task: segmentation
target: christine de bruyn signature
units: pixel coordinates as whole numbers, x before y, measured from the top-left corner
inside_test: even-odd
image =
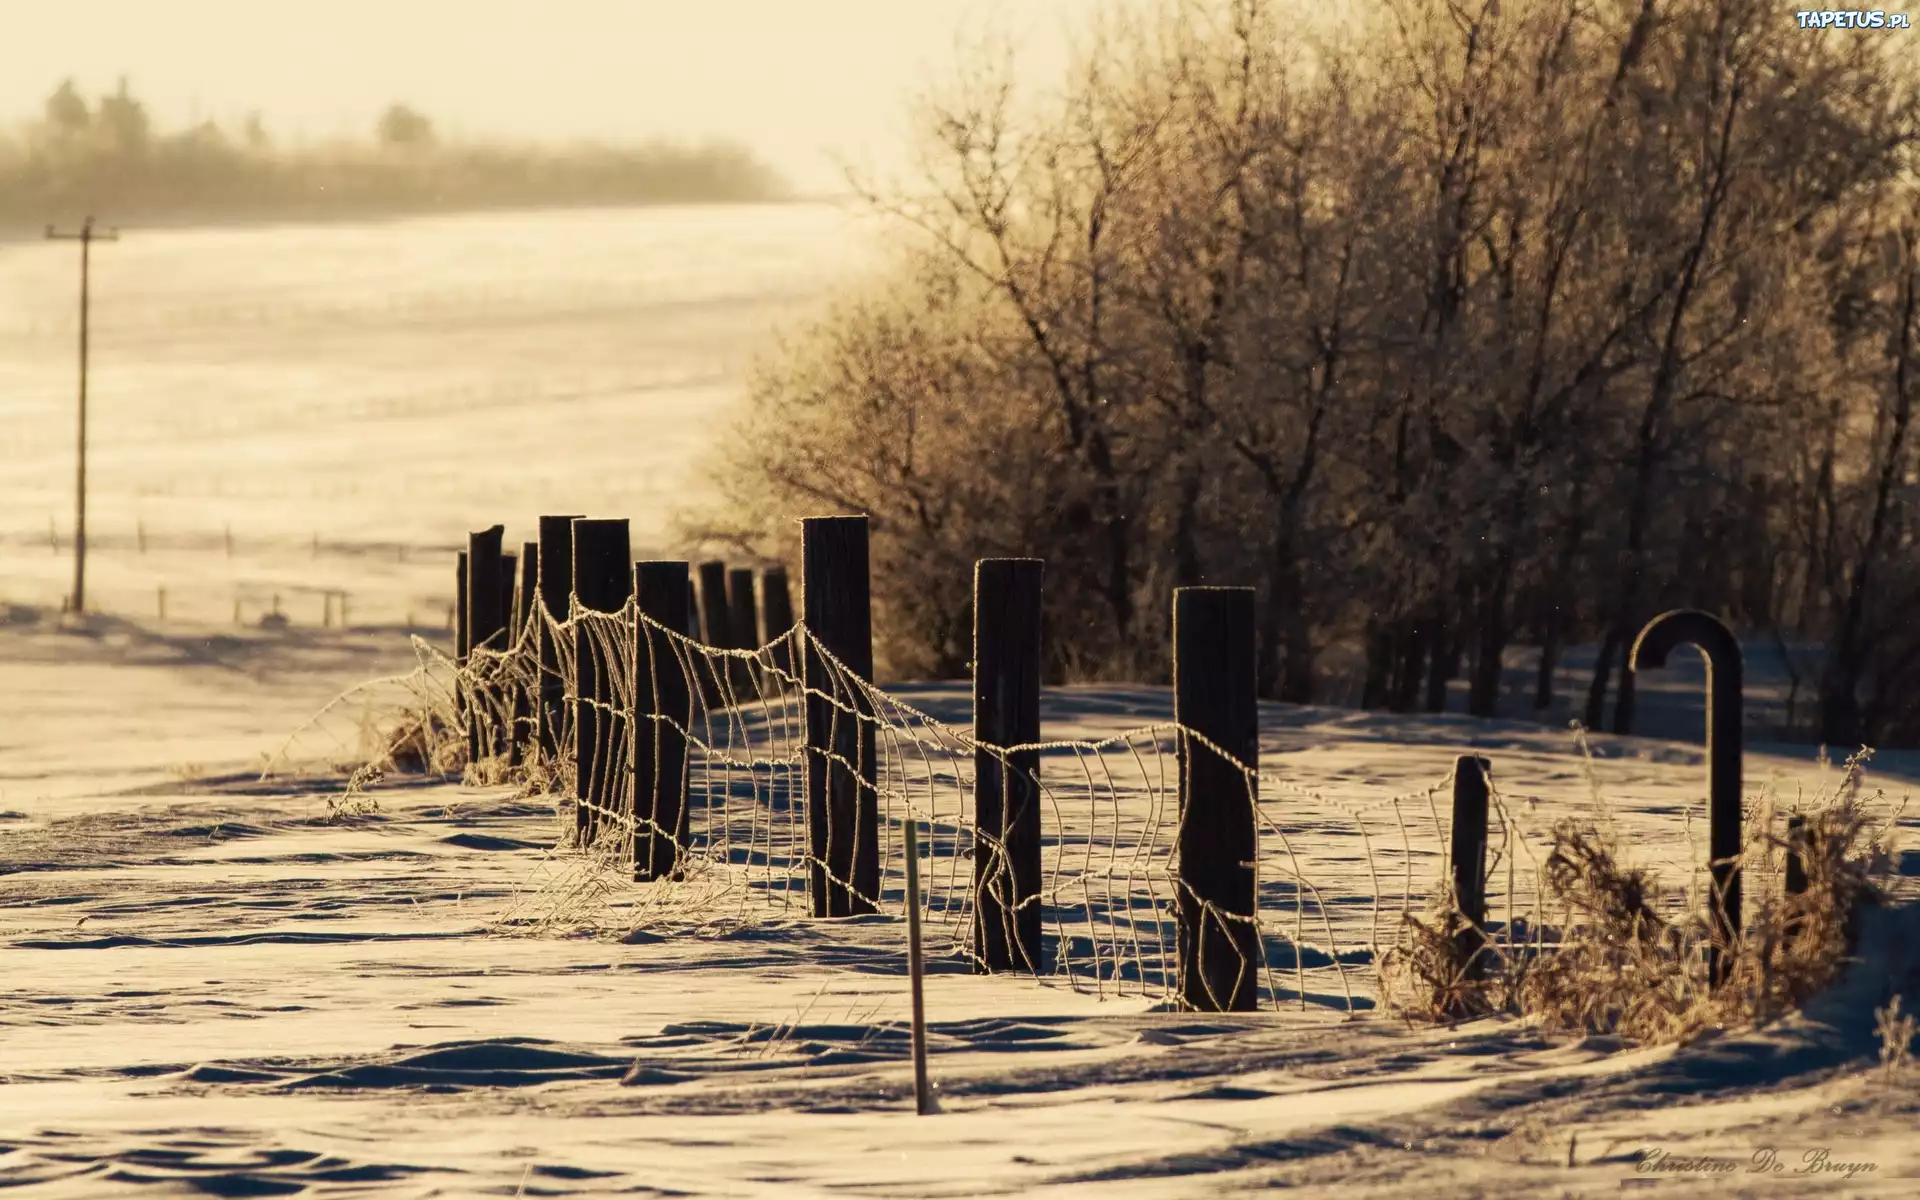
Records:
[[[1756,1150],[1745,1163],[1736,1159],[1704,1155],[1678,1156],[1657,1148],[1644,1149],[1634,1169],[1639,1176],[1677,1175],[1789,1174],[1804,1176],[1828,1175],[1848,1180],[1878,1171],[1878,1165],[1872,1161],[1836,1157],[1830,1147],[1815,1147],[1795,1155],[1775,1148],[1765,1147]]]

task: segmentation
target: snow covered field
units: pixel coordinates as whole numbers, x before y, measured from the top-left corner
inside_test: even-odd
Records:
[[[770,919],[701,933],[620,932],[645,889],[632,886],[595,903],[601,934],[538,932],[514,921],[550,902],[560,816],[511,790],[393,779],[374,790],[378,813],[337,819],[340,778],[260,780],[260,765],[303,720],[344,687],[413,666],[399,613],[436,624],[451,582],[449,545],[477,524],[505,521],[515,542],[539,510],[630,514],[641,549],[772,315],[804,311],[850,243],[837,213],[792,211],[480,218],[326,230],[150,234],[101,251],[99,530],[125,540],[136,523],[208,539],[164,551],[177,613],[161,623],[148,608],[162,550],[108,541],[97,574],[106,613],[72,629],[52,618],[68,561],[46,545],[45,517],[65,523],[70,362],[55,306],[72,262],[37,247],[0,247],[0,598],[19,606],[0,627],[0,1182],[28,1196],[207,1195],[1214,1196],[1285,1185],[1337,1195],[1614,1194],[1901,1196],[1920,1192],[1920,1076],[1881,1077],[1871,1011],[1891,989],[1920,1009],[1920,938],[1911,904],[1868,927],[1869,960],[1823,1005],[1770,1029],[1649,1052],[1549,1037],[1509,1020],[1410,1029],[1358,999],[1351,1014],[1327,967],[1286,1004],[1251,1016],[1195,1016],[1020,978],[973,976],[931,936],[927,1006],[941,1114],[914,1117],[906,1044],[905,922],[896,913],[832,922]],[[1539,723],[1264,706],[1262,800],[1361,948],[1372,902],[1430,886],[1441,841],[1425,799],[1462,752],[1488,754],[1508,809],[1533,833],[1593,806],[1585,762],[1565,732]],[[1635,855],[1681,879],[1704,837],[1702,751],[1688,742],[1594,736],[1594,775]],[[1069,688],[1046,695],[1044,735],[1089,740],[1171,718],[1165,689]],[[265,630],[228,621],[233,589],[353,588],[366,628]],[[1803,749],[1754,747],[1746,781],[1788,799],[1832,781]],[[1656,731],[1698,728],[1699,672],[1690,662],[1649,683]],[[888,689],[943,722],[969,721],[964,684]],[[1920,755],[1884,753],[1867,770],[1868,791],[1920,789]],[[1904,817],[1907,894],[1920,882],[1919,807]],[[559,420],[583,422],[586,460],[538,435]],[[1356,817],[1412,832],[1358,853]],[[1778,674],[1754,670],[1755,709],[1778,703]],[[486,466],[502,443],[525,453],[505,475]]]

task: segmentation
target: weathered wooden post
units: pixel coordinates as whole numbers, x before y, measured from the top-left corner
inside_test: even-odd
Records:
[[[1681,644],[1694,644],[1707,659],[1707,750],[1709,781],[1709,848],[1712,891],[1709,901],[1714,942],[1709,947],[1710,976],[1715,986],[1724,981],[1730,962],[1730,955],[1741,928],[1741,883],[1738,861],[1741,849],[1743,662],[1737,639],[1720,619],[1700,610],[1674,610],[1655,617],[1640,633],[1629,656],[1628,670],[1634,672],[1665,667],[1671,650]]]
[[[701,643],[716,649],[728,648],[732,640],[726,590],[726,567],[722,561],[708,561],[698,565],[698,594],[700,609]],[[694,660],[700,691],[709,710],[726,707],[729,675],[726,658],[712,655],[700,655]]]
[[[727,575],[727,608],[730,624],[729,648],[744,650],[757,650],[762,644],[757,624],[757,607],[755,602],[754,571],[750,568],[732,568]]]
[[[534,662],[517,664],[517,669],[524,671],[531,665],[535,671],[533,679],[517,681],[513,688],[511,741],[509,751],[509,765],[521,765],[527,761],[536,735],[534,713],[540,677],[538,673],[538,650],[545,633],[544,622],[536,623],[536,601],[539,593],[538,542],[523,542],[518,562],[519,575],[515,609],[516,641],[522,643],[522,656],[532,650]]]
[[[687,636],[698,643],[704,641],[699,605],[692,574],[690,573],[687,585],[687,607],[688,617],[686,629]]]
[[[728,645],[731,627],[728,610],[726,568],[722,561],[708,561],[698,565],[700,612],[704,643],[721,649]]]
[[[1256,1006],[1258,976],[1263,963],[1260,934],[1256,924],[1255,829],[1258,752],[1254,592],[1252,588],[1191,587],[1174,590],[1174,704],[1179,733],[1180,784],[1176,913],[1176,955],[1180,997],[1187,1007],[1203,1011],[1253,1011]]]
[[[791,631],[795,623],[786,568],[776,565],[764,570],[760,583],[761,621],[765,642],[771,642],[780,639]],[[772,669],[784,676],[780,681],[780,687],[788,687],[800,668],[792,659],[791,645],[788,641],[771,653],[769,662]]]
[[[468,540],[467,612],[469,665],[473,664],[473,652],[482,649],[496,652],[502,649],[506,612],[501,600],[503,572],[502,551],[503,527],[495,525],[483,531],[471,533]],[[472,692],[469,711],[469,760],[474,762],[497,753],[492,720],[496,699],[490,686],[476,686]]]
[[[456,579],[456,598],[453,606],[454,658],[455,669],[454,698],[456,720],[465,727],[469,761],[473,761],[473,749],[476,737],[471,717],[466,670],[470,648],[468,610],[468,552],[460,551],[457,556]],[[237,624],[240,617],[240,605],[236,597],[234,616]]]
[[[1456,934],[1455,943],[1468,979],[1480,979],[1485,973],[1482,930],[1486,919],[1486,859],[1490,761],[1484,757],[1463,754],[1456,759],[1453,787],[1450,865],[1457,912],[1465,924]]]
[[[683,561],[647,561],[634,566],[634,587],[640,615],[635,634],[635,710],[633,715],[634,879],[644,881],[676,877],[688,833],[687,778],[687,730],[692,722],[692,693],[682,650],[668,632],[685,629],[689,565]]]
[[[757,624],[757,607],[755,602],[754,571],[750,568],[732,568],[727,573],[729,633],[727,642],[728,648],[743,651],[756,651],[762,644]],[[754,662],[742,659],[730,659],[731,667],[729,674],[736,699],[745,700],[752,699],[759,685]]]
[[[804,656],[807,759],[806,798],[809,849],[808,891],[812,915],[823,918],[877,913],[879,878],[876,729],[858,681],[871,682],[873,669],[867,517],[832,516],[803,519],[802,594],[806,624],[811,635]],[[820,650],[832,655],[856,680],[843,682]]]
[[[503,652],[510,649],[517,638],[520,628],[517,601],[518,555],[504,552],[500,557],[501,599],[503,634],[499,649]]]
[[[554,763],[572,747],[563,741],[563,728],[570,703],[560,665],[558,638],[567,636],[551,627],[568,619],[573,565],[571,524],[579,515],[542,515],[538,522],[538,547],[540,622],[538,701],[536,708],[540,753],[547,763]]]
[[[1805,818],[1803,814],[1791,814],[1788,820],[1786,856],[1784,878],[1784,892],[1788,897],[1805,895],[1809,883],[1806,867],[1807,859],[1810,849]],[[1784,938],[1790,942],[1798,939],[1804,923],[1804,914],[1792,913],[1785,923]]]
[[[985,971],[1023,970],[1039,973],[1041,960],[1041,797],[1038,785],[1039,752],[1031,749],[1005,753],[1010,748],[1039,742],[1043,563],[1040,559],[984,559],[977,562],[974,584],[974,703],[976,843],[974,853],[976,968]]]
[[[573,710],[577,841],[582,848],[592,843],[601,822],[612,813],[614,785],[625,770],[626,739],[622,714],[616,711],[613,672],[623,665],[624,650],[585,614],[618,614],[631,595],[633,577],[629,547],[629,522],[624,519],[578,519],[572,523],[572,579],[575,599],[584,618],[573,629],[576,689]]]

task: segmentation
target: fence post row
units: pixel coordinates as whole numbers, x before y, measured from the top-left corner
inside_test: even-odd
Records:
[[[478,649],[501,650],[505,613],[501,600],[503,526],[495,525],[483,531],[471,533],[468,540],[466,601],[467,613],[467,656],[471,665],[473,652]],[[487,716],[492,706],[486,689],[470,688],[468,748],[470,763],[495,753]]]
[[[641,620],[636,621],[631,760],[633,765],[634,879],[644,881],[678,877],[688,833],[687,730],[692,722],[692,701],[687,662],[667,630],[678,631],[686,627],[689,566],[685,561],[645,561],[633,566],[633,585]]]
[[[1176,963],[1181,1002],[1199,1011],[1252,1011],[1256,1006],[1257,984],[1263,961],[1255,911],[1255,813],[1258,754],[1254,592],[1252,588],[1191,587],[1174,589],[1174,721],[1184,728],[1179,738],[1178,882],[1175,895]],[[1219,747],[1218,751],[1193,739],[1186,729]]]
[[[977,969],[1041,971],[1041,836],[1038,751],[1030,748],[1002,756],[983,747],[1007,748],[1039,742],[1043,561],[1038,559],[982,559],[976,565],[974,588],[974,738],[981,748],[975,750],[974,949]]]
[[[866,697],[857,686],[837,686],[834,670],[812,645],[815,641],[861,681],[871,683],[873,672],[870,598],[868,520],[864,515],[804,518],[801,582],[805,621],[811,636],[804,658],[807,767],[805,794],[808,828],[808,893],[813,917],[838,917],[878,912],[879,879],[876,733]],[[854,709],[845,712],[836,699]]]
[[[1716,617],[1699,610],[1673,610],[1656,617],[1641,630],[1628,659],[1629,672],[1666,667],[1670,651],[1681,644],[1694,644],[1707,659],[1706,743],[1709,775],[1709,851],[1712,886],[1708,909],[1713,931],[1709,953],[1710,979],[1716,986],[1725,980],[1732,948],[1741,930],[1741,880],[1740,875],[1743,706],[1743,664],[1739,645],[1731,630]]]
[[[561,732],[569,701],[560,669],[557,636],[550,623],[564,622],[568,617],[573,584],[572,522],[580,517],[576,515],[542,515],[538,522],[539,603],[544,612],[540,625],[537,719],[540,754],[545,762],[558,762],[562,755]]]
[[[593,843],[603,811],[612,808],[613,783],[625,770],[626,740],[622,715],[613,708],[614,688],[610,670],[616,665],[599,653],[606,639],[596,638],[593,624],[584,620],[574,627],[573,643],[577,684],[573,715],[577,833],[581,847]],[[630,597],[633,580],[627,519],[577,519],[572,524],[574,596],[582,613],[618,614]]]
[[[1453,788],[1450,851],[1451,874],[1457,912],[1464,924],[1455,935],[1455,945],[1465,968],[1465,978],[1478,979],[1485,974],[1482,932],[1486,918],[1485,885],[1489,798],[1488,776],[1492,766],[1487,758],[1463,754],[1456,759]]]
[[[539,590],[538,542],[523,542],[517,564],[518,574],[514,611],[515,643],[531,637],[537,647],[544,631],[534,621],[534,606]],[[533,716],[540,676],[536,671],[533,681],[518,681],[513,686],[508,764],[518,766],[528,762],[535,733]]]

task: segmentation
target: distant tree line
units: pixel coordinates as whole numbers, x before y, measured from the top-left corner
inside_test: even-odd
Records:
[[[870,512],[880,636],[896,673],[960,674],[970,657],[969,563],[980,555],[1046,557],[1053,678],[1164,678],[1171,587],[1207,582],[1259,586],[1258,686],[1270,698],[1315,700],[1333,650],[1364,656],[1364,703],[1403,712],[1440,706],[1449,681],[1465,676],[1473,713],[1495,712],[1503,651],[1523,641],[1543,647],[1542,707],[1562,646],[1597,642],[1600,660],[1577,707],[1590,727],[1632,730],[1636,698],[1623,661],[1638,628],[1663,608],[1694,605],[1726,616],[1745,636],[1820,647],[1799,710],[1808,732],[1837,745],[1920,741],[1920,428],[1920,195],[1913,186],[1917,63],[1892,36],[1809,32],[1768,0],[1388,0],[1322,37],[1293,11],[1259,0],[1159,0],[1105,21],[1062,90],[1029,96],[1015,86],[1010,55],[983,45],[952,89],[924,106],[924,181],[868,191],[900,233],[896,270],[840,303],[761,366],[741,435],[727,442],[727,500],[688,534],[777,553],[802,511]]]
[[[481,208],[668,202],[742,201],[778,198],[786,189],[776,173],[741,147],[725,143],[537,148],[443,141],[425,115],[407,105],[393,104],[379,117],[369,141],[298,148],[276,145],[256,113],[232,130],[210,120],[176,132],[161,133],[123,78],[117,90],[89,101],[69,79],[47,99],[39,118],[0,138],[0,224],[31,228],[92,213],[113,222],[350,217]]]

